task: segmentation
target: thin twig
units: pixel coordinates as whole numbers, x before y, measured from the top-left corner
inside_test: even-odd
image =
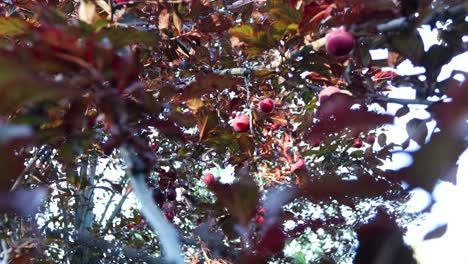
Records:
[[[114,196],[115,198],[116,192],[113,192],[111,196],[106,204],[104,212],[103,212],[101,217],[97,225],[100,226],[105,218],[106,215],[109,208],[113,201]],[[119,185],[122,185],[124,182],[125,178],[122,178],[120,182],[119,181]]]
[[[370,94],[370,93],[366,95],[376,101],[386,102],[390,103],[394,103],[404,105],[414,104],[425,105],[430,105],[438,101],[431,101],[423,99],[410,99],[394,98],[383,95],[375,94]],[[305,85],[293,83],[288,83],[293,86],[295,85],[299,87],[306,88],[312,91],[319,92],[323,89],[321,86],[311,85]]]
[[[109,230],[111,226],[113,221],[118,214],[121,210],[123,205],[129,194],[130,193],[125,193],[121,198],[118,203],[115,207],[110,216],[106,222],[106,224],[103,229],[102,234],[106,234],[108,230]],[[104,218],[105,214],[104,213],[99,223],[100,226],[101,224],[101,223]]]
[[[305,45],[297,51],[293,51],[278,59],[264,66],[257,66],[250,68],[244,68],[242,67],[225,69],[219,70],[214,72],[221,75],[244,76],[254,74],[255,72],[266,71],[276,71],[278,67],[280,67],[283,63],[287,61],[304,55],[308,53],[313,50],[318,51],[325,43],[325,38],[321,38],[311,43],[306,45]]]
[[[246,102],[248,106],[249,114],[249,126],[250,134],[254,135],[253,134],[253,121],[252,108],[252,104],[250,101],[250,95],[249,82],[249,78],[247,74],[245,77],[244,75],[244,81],[245,87],[247,94]]]
[[[23,170],[20,175],[19,175],[10,189],[10,191],[12,191],[16,189],[19,185],[21,181],[22,181],[24,177],[31,169],[35,164],[40,157],[45,153],[46,149],[45,147],[43,148],[37,152],[33,158]]]

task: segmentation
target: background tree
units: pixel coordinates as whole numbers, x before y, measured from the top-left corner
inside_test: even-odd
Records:
[[[446,179],[460,154],[466,147],[466,119],[468,95],[465,78],[461,82],[453,75],[445,81],[437,81],[441,67],[467,48],[461,37],[466,36],[465,7],[463,1],[253,1],[38,1],[7,1],[1,4],[0,31],[0,149],[1,188],[0,199],[3,259],[14,263],[63,261],[71,263],[117,263],[135,261],[154,263],[210,262],[219,263],[307,262],[305,252],[311,250],[313,262],[327,263],[415,263],[411,249],[403,243],[404,226],[413,218],[402,209],[411,189],[420,187],[431,193],[437,181]],[[387,141],[383,125],[392,123],[395,116],[385,113],[388,102],[401,104],[396,117],[408,114],[410,104],[425,104],[431,118],[410,120],[407,125],[408,139],[402,146]],[[414,163],[395,172],[380,168],[391,157],[392,151],[406,149],[412,139],[422,147],[412,154]],[[438,31],[440,42],[425,51],[418,30],[424,24]],[[421,74],[400,76],[390,69],[407,59],[426,70]],[[416,99],[392,99],[387,93],[395,86],[409,86],[416,90]],[[388,48],[388,60],[373,60],[368,50]],[[286,244],[304,247],[292,255],[282,251]],[[134,194],[142,207],[123,206]],[[443,234],[443,226],[428,234],[428,239]],[[437,121],[437,129],[429,134],[426,123]],[[117,168],[125,168],[125,175],[117,175]]]

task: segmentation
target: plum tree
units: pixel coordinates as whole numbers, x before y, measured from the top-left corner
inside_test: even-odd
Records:
[[[456,56],[466,51],[465,33],[466,6],[460,1],[374,1],[293,1],[281,0],[259,1],[92,1],[38,0],[34,1],[1,1],[0,9],[0,200],[2,242],[0,262],[77,263],[317,263],[323,260],[345,263],[379,263],[379,256],[401,260],[384,246],[395,241],[406,257],[398,263],[413,263],[412,250],[404,246],[403,231],[414,216],[403,209],[412,189],[419,188],[430,193],[441,179],[446,181],[466,143],[465,123],[468,101],[467,76],[462,72],[454,72],[445,81],[438,77],[442,68]],[[401,144],[391,141],[385,126],[415,109],[415,105],[427,112],[425,119],[412,118],[402,134],[410,136]],[[407,153],[414,159],[410,166],[393,171],[383,166],[396,150],[404,152],[412,140],[418,143],[421,150]],[[439,42],[427,48],[421,37],[420,28],[429,28],[438,35]],[[402,75],[391,69],[408,62],[425,70]],[[413,90],[406,99],[392,97],[393,88],[403,86]],[[376,59],[370,52],[376,49],[385,49],[389,57]],[[401,106],[395,114],[390,114],[395,104]],[[435,129],[428,131],[428,122],[436,125]]]

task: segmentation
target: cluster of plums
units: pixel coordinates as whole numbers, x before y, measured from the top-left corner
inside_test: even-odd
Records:
[[[350,33],[345,30],[340,28],[332,31],[327,35],[325,47],[327,51],[327,53],[335,57],[342,57],[347,55],[354,49],[355,43],[354,36]],[[241,114],[233,117],[232,126],[235,132],[247,132],[250,128],[250,116],[245,114]],[[260,101],[259,106],[259,110],[264,113],[270,113],[275,109],[275,104],[273,100],[269,98],[267,98]],[[322,102],[326,100],[333,94],[340,91],[340,89],[336,87],[327,87],[321,92],[319,97],[319,101]]]
[[[235,132],[247,132],[250,128],[250,116],[245,114],[241,114],[234,117],[232,122],[232,126]],[[274,110],[275,106],[275,104],[273,100],[269,98],[266,98],[259,102],[259,110],[264,113],[270,113]]]
[[[172,220],[176,212],[176,208],[174,201],[177,195],[174,186],[174,179],[163,170],[157,171],[161,176],[159,183],[159,188],[156,188],[153,193],[154,199],[159,206],[163,209],[165,216],[168,220]],[[354,36],[343,29],[336,29],[327,35],[325,46],[328,54],[332,56],[339,57],[348,55],[354,48]],[[249,131],[250,127],[250,116],[246,114],[240,114],[238,115],[233,115],[232,126],[233,130],[240,133]],[[323,89],[319,95],[319,102],[322,104],[330,98],[334,94],[343,92],[338,87],[330,86]],[[265,98],[258,103],[258,110],[264,114],[268,114],[274,111],[275,107],[275,102],[269,98]],[[265,217],[265,209],[261,207],[257,211],[254,221],[257,225],[262,225],[266,222]],[[216,185],[217,179],[213,173],[206,173],[203,177],[203,182],[209,187]],[[291,167],[291,172],[304,167],[304,159],[299,159]],[[355,138],[353,144],[354,147],[359,148],[363,147],[363,141],[359,138]],[[375,140],[374,135],[368,135],[366,139],[367,143],[372,144]],[[318,147],[321,141],[317,140],[311,143],[313,147]],[[157,144],[152,142],[151,149],[157,150]],[[284,236],[280,229],[277,233]],[[268,238],[277,236],[271,235],[266,235]],[[285,239],[274,239],[273,240],[282,241]],[[277,229],[272,229],[273,231]]]
[[[176,186],[177,185],[176,180],[176,174],[170,171],[168,172],[161,168],[154,169],[159,173],[160,177],[158,182],[158,186],[153,189],[153,198],[156,203],[163,211],[165,216],[168,220],[172,220],[176,213],[176,209],[175,201],[177,197]]]

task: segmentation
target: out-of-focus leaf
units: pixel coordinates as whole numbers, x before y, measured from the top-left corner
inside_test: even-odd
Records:
[[[111,29],[107,29],[102,31],[98,34],[98,38],[102,40],[102,39],[106,38],[110,40],[113,47],[118,48],[124,47],[124,46],[132,44],[142,44],[150,46],[155,46],[159,45],[160,41],[159,36],[155,31],[141,31],[131,28],[113,28]]]
[[[236,85],[241,84],[241,79],[228,76],[223,76],[215,74],[199,74],[195,76],[195,81],[190,84],[183,90],[181,95],[179,99],[184,100],[192,98],[199,97],[204,94],[223,89],[235,87]]]
[[[443,236],[446,233],[448,225],[446,224],[442,225],[441,225],[432,230],[424,236],[424,240],[427,240],[439,238]]]
[[[456,166],[450,169],[447,173],[442,176],[440,180],[452,183],[453,185],[457,185],[457,177],[458,169],[459,165],[457,164]]]
[[[410,142],[410,138],[408,138],[408,139],[401,143],[401,146],[403,150],[407,149],[409,146]]]
[[[404,175],[404,179],[410,186],[412,188],[420,187],[431,193],[438,180],[455,167],[458,157],[464,149],[464,145],[457,139],[447,133],[439,133],[431,136],[430,142],[424,145],[416,152],[412,155],[414,160],[412,165],[397,171],[402,175]]]
[[[237,176],[238,180],[231,185],[220,186],[220,188],[214,188],[214,191],[220,201],[228,210],[231,215],[235,219],[237,223],[246,226],[255,214],[260,194],[254,180],[248,175],[246,175],[247,172],[245,168],[241,168]]]
[[[30,143],[34,135],[31,127],[24,125],[0,125],[0,190],[8,190],[11,186],[12,181],[10,180],[17,178],[20,174],[24,167],[24,156],[16,155],[15,151],[25,146],[26,144]]]
[[[143,21],[137,16],[133,13],[126,13],[117,21],[121,24],[130,25],[134,25],[145,24],[145,22]]]
[[[0,125],[0,146],[5,143],[6,143],[11,140],[20,139],[18,138],[23,138],[27,139],[32,137],[33,135],[33,130],[30,126],[26,125]]]
[[[396,52],[392,52],[390,51],[388,55],[387,62],[388,62],[388,66],[394,68],[402,61],[402,56],[401,56]]]
[[[367,223],[357,229],[357,235],[359,243],[353,263],[357,264],[380,263],[382,259],[381,254],[383,252],[389,252],[385,257],[385,263],[396,263],[415,264],[417,263],[414,258],[412,249],[404,243],[402,231],[395,222],[382,208],[378,208],[376,216]],[[392,247],[391,251],[387,250]]]
[[[107,14],[111,14],[111,8],[108,2],[104,0],[96,0],[96,4],[104,10]]]
[[[372,1],[352,0],[339,0],[334,2],[338,8],[350,8],[350,10],[342,15],[338,16],[332,16],[329,22],[327,20],[327,24],[334,26],[366,23],[378,23],[385,22],[392,18],[399,16],[398,7],[396,2],[391,0],[376,0]]]
[[[404,106],[400,108],[400,110],[399,108],[395,114],[396,117],[400,117],[405,115],[409,113],[410,110],[409,109],[407,106]]]
[[[0,211],[6,212],[10,212],[12,211],[20,214],[27,215],[34,213],[38,209],[40,208],[40,205],[47,194],[47,188],[39,187],[32,190],[25,190],[21,189],[8,192],[0,192]]]
[[[29,66],[33,67],[35,65],[26,65],[20,62],[20,60],[14,52],[0,51],[0,113],[7,113],[18,107],[27,103],[32,103],[47,99],[56,99],[79,92],[75,89],[66,89],[63,87],[58,86],[58,83],[45,80],[36,75],[33,69],[28,68]]]
[[[28,33],[30,31],[30,27],[27,22],[21,19],[14,17],[0,17],[0,36],[6,36],[13,37],[24,34]]]
[[[158,27],[160,30],[164,30],[169,28],[170,20],[170,14],[167,9],[162,9],[159,15],[159,20]]]
[[[384,180],[364,175],[359,176],[357,180],[344,180],[339,176],[332,174],[330,174],[320,178],[311,180],[304,186],[303,194],[311,199],[321,201],[326,201],[332,198],[339,200],[344,199],[347,197],[378,197],[384,195],[386,191],[390,188],[390,183]]]
[[[183,27],[183,21],[181,17],[177,12],[173,12],[173,20],[175,27],[179,33],[180,34],[182,33]]]
[[[376,127],[393,122],[394,117],[390,115],[367,111],[365,108],[355,109],[351,109],[351,107],[354,103],[354,99],[350,96],[338,93],[332,95],[329,99],[322,104],[319,109],[317,115],[320,119],[310,125],[311,129],[307,137],[315,139],[319,138],[321,139],[326,138],[329,134],[341,131],[346,128],[350,128],[355,132],[360,132],[367,131]]]
[[[175,139],[179,140],[183,139],[183,131],[171,121],[155,121],[150,123],[152,125],[159,130],[162,134],[171,139]]]

